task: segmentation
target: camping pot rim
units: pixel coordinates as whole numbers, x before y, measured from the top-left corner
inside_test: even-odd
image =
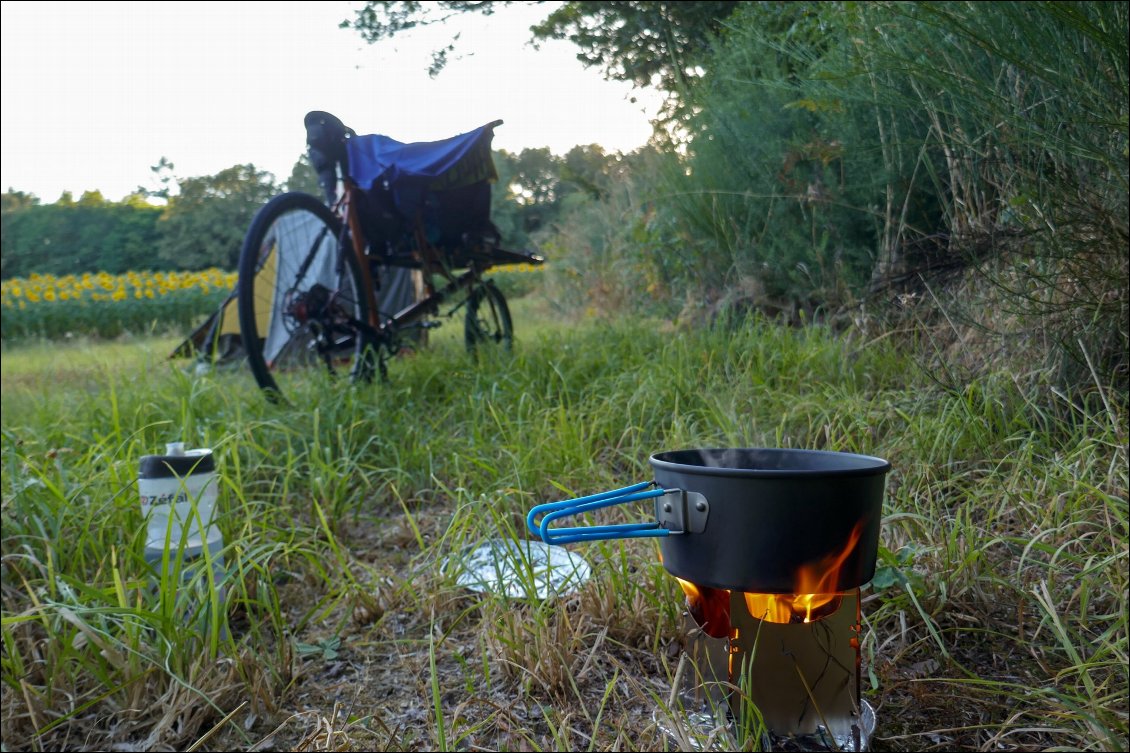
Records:
[[[808,478],[883,475],[891,470],[891,462],[879,457],[841,451],[775,448],[716,448],[692,448],[659,452],[650,456],[649,461],[653,468],[670,472],[697,475],[746,478]],[[724,459],[727,455],[737,454],[744,458],[755,456],[782,461],[771,467],[741,467],[707,464],[704,458],[712,453]]]

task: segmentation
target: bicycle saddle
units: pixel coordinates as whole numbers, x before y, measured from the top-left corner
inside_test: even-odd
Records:
[[[329,113],[321,111],[312,111],[305,116],[304,121],[307,134],[308,154],[319,179],[319,183],[331,204],[336,195],[337,173],[336,168],[340,163],[343,167],[343,174],[347,174],[348,161],[345,143],[347,137],[355,135],[354,131],[343,124],[341,120]]]

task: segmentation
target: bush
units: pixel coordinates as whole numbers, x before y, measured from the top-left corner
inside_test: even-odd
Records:
[[[802,305],[836,309],[878,292],[926,296],[926,287],[971,273],[984,276],[996,289],[991,299],[957,298],[948,318],[969,324],[959,339],[976,332],[1041,339],[1048,344],[1040,366],[1069,383],[1100,381],[1127,386],[1127,165],[1128,59],[1126,3],[982,3],[791,4],[784,11],[759,4],[744,4],[717,45],[708,74],[692,92],[696,105],[685,166],[667,182],[665,234],[694,237],[705,245],[698,269],[703,290],[732,288],[753,277],[762,300],[782,297]]]

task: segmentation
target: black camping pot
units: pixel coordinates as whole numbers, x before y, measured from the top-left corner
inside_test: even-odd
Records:
[[[831,451],[749,448],[660,451],[649,458],[656,480],[579,499],[540,505],[530,510],[527,527],[549,544],[617,538],[658,537],[664,568],[673,575],[698,585],[754,593],[841,592],[864,585],[874,576],[888,462],[878,457]],[[554,520],[595,509],[654,497],[656,522],[554,529],[549,526]]]

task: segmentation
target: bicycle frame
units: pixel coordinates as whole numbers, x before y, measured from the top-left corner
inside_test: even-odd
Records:
[[[350,251],[355,254],[361,274],[370,317],[370,322],[350,321],[377,342],[387,344],[398,330],[411,326],[428,316],[437,315],[441,306],[458,293],[469,290],[482,279],[482,274],[494,264],[473,261],[464,273],[454,277],[449,268],[441,262],[441,252],[428,242],[419,218],[414,221],[412,231],[415,243],[413,257],[426,275],[439,274],[449,282],[437,290],[428,278],[424,281],[428,295],[383,321],[380,320],[376,293],[379,286],[374,283],[369,264],[371,258],[366,251],[368,243],[363,231],[354,199],[360,190],[352,180],[345,179],[343,194],[333,208],[335,213],[345,218],[345,225],[349,230],[351,245]],[[522,259],[535,263],[541,262],[540,257],[532,255]]]

